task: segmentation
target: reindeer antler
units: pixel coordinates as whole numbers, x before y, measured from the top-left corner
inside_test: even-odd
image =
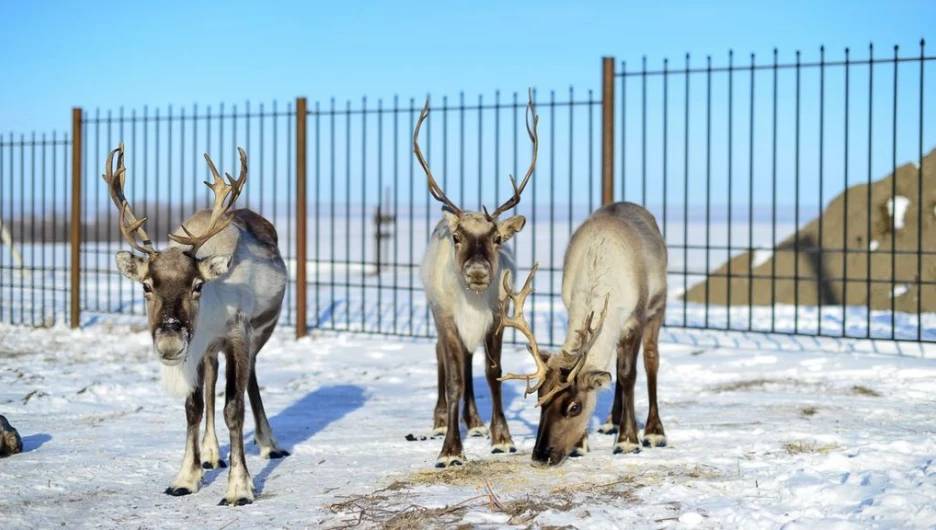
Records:
[[[485,215],[489,221],[492,221],[502,213],[519,204],[521,195],[529,180],[533,173],[537,159],[538,147],[538,136],[536,131],[538,122],[538,115],[536,115],[532,96],[532,89],[529,89],[528,95],[529,99],[527,108],[525,112],[525,123],[529,137],[533,143],[533,152],[531,164],[519,188],[512,174],[508,174],[514,190],[513,196],[495,210],[493,214],[488,214],[487,209],[483,208]],[[533,127],[530,126],[529,117],[532,113],[533,117]]]
[[[506,295],[500,300],[501,310],[501,317],[498,332],[502,331],[505,326],[515,328],[526,337],[529,342],[529,350],[532,355],[537,366],[537,370],[532,374],[508,374],[499,378],[500,381],[513,380],[526,380],[526,387],[524,397],[538,390],[544,382],[548,367],[541,357],[535,337],[523,313],[523,306],[527,297],[532,291],[532,281],[539,265],[538,261],[534,265],[519,294],[514,292],[510,283],[510,270],[506,271],[503,280],[503,285]],[[514,313],[511,317],[508,311],[508,298],[514,302]],[[531,387],[530,382],[534,379],[538,379],[537,383]]]
[[[124,145],[121,141],[117,148],[110,151],[107,157],[105,171],[102,177],[108,187],[113,202],[120,214],[118,222],[123,237],[132,248],[140,252],[147,254],[152,257],[158,254],[142,226],[148,218],[137,219],[133,213],[125,196],[124,191],[126,176],[126,169],[124,165]],[[113,169],[113,155],[118,152],[117,167],[116,173]],[[142,247],[136,240],[137,233],[141,239]]]
[[[213,176],[213,183],[204,182],[212,191],[214,195],[214,201],[207,227],[200,235],[194,236],[184,225],[180,225],[186,236],[170,234],[169,238],[180,244],[191,246],[190,253],[194,256],[202,245],[229,225],[233,219],[233,214],[229,214],[229,211],[241,193],[245,184],[247,175],[247,157],[245,152],[242,148],[238,148],[241,164],[239,179],[234,180],[229,173],[225,173],[228,183],[222,178],[208,154],[203,154]]]
[[[539,399],[538,405],[542,406],[549,402],[553,397],[571,386],[586,362],[588,354],[596,339],[606,317],[610,295],[606,295],[597,327],[593,328],[590,326],[594,316],[593,310],[585,319],[582,329],[576,330],[580,337],[579,345],[570,352],[561,351],[562,357],[560,361],[564,366],[571,369],[564,382],[561,382],[547,394]]]
[[[427,162],[423,156],[418,143],[419,132],[421,125],[428,115],[429,111],[429,98],[427,97],[425,104],[415,127],[413,141],[415,154],[428,178],[428,186],[430,194],[438,201],[442,202],[446,206],[456,215],[462,217],[462,210],[451,201],[445,194],[434,178]]]

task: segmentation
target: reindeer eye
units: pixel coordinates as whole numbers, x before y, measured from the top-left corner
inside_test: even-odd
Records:
[[[143,286],[144,293],[148,294],[152,293],[152,287],[148,284],[144,283]]]
[[[568,416],[572,417],[576,416],[581,413],[582,408],[580,403],[574,401],[569,407],[567,411]]]
[[[193,289],[193,293],[201,293],[203,285],[203,282],[198,282],[194,285]]]
[[[493,240],[495,245],[499,245],[502,243],[502,239],[501,235],[497,234],[498,235],[495,235]]]
[[[452,239],[453,243],[457,245],[458,244],[461,242],[461,238],[458,233],[453,233],[452,235]]]

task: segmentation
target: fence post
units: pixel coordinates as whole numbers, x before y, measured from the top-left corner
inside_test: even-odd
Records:
[[[602,180],[602,206],[614,202],[614,115],[615,93],[615,72],[614,68],[615,62],[614,57],[602,57]]]
[[[306,150],[307,110],[307,101],[305,97],[297,97],[296,104],[296,198],[297,203],[296,226],[296,301],[297,305],[296,318],[296,339],[306,336],[307,332],[307,314],[306,310],[307,288],[307,199],[306,184],[307,154]]]
[[[73,107],[72,112],[72,179],[70,249],[70,328],[78,328],[80,323],[80,247],[82,234],[81,227],[81,195],[82,184],[81,179],[82,153],[83,149],[82,122],[83,113],[81,107]]]

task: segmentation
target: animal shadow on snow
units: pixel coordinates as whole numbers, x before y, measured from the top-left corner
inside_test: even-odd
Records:
[[[364,388],[356,385],[332,385],[322,387],[308,393],[303,397],[273,416],[268,417],[273,432],[280,446],[293,454],[296,445],[302,444],[347,415],[364,406],[367,399]],[[273,459],[268,460],[265,467],[253,476],[257,495],[261,494],[266,481],[275,469],[285,461],[296,456],[290,456],[285,458]],[[254,442],[254,430],[245,433],[245,453],[250,454],[259,454],[259,449]],[[253,416],[248,402],[245,398],[245,426],[253,426]],[[205,473],[205,486],[213,482],[224,468]],[[221,446],[221,455],[229,455],[230,443]],[[269,409],[269,405],[265,402],[265,408]],[[223,422],[223,414],[219,419]]]
[[[52,439],[51,435],[43,433],[31,434],[33,435],[22,436],[23,452],[24,453],[36,450],[40,448],[44,444]]]

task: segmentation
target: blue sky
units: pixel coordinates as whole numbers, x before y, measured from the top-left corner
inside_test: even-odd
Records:
[[[669,56],[672,67],[682,67],[684,52],[693,53],[693,66],[702,66],[708,53],[723,65],[729,49],[735,50],[737,63],[745,63],[751,51],[768,61],[773,47],[779,47],[781,61],[792,61],[794,50],[803,49],[804,59],[816,60],[820,43],[826,46],[830,59],[838,59],[846,46],[853,47],[853,57],[866,58],[868,42],[875,42],[879,55],[889,55],[896,43],[908,54],[918,54],[921,36],[936,50],[936,2],[930,0],[786,2],[672,1],[667,3],[530,1],[438,2],[192,2],[166,0],[159,2],[0,2],[0,59],[4,80],[0,85],[0,134],[67,131],[71,107],[78,104],[88,110],[157,108],[225,105],[278,101],[281,109],[300,94],[326,105],[331,97],[359,105],[363,95],[370,104],[399,95],[404,102],[431,92],[436,103],[445,94],[452,103],[463,90],[467,102],[476,102],[480,93],[488,103],[499,88],[505,95],[534,85],[544,99],[552,88],[563,98],[574,85],[577,99],[600,85],[600,57],[610,54],[635,69],[645,54],[652,68]],[[902,72],[900,162],[916,157],[913,71]],[[704,78],[692,79],[692,165],[705,164],[698,154],[703,153]],[[874,179],[889,167],[888,102],[876,102]],[[636,96],[639,84],[628,84],[628,175],[640,171]],[[781,89],[781,164],[789,162],[792,76],[785,72]],[[769,146],[766,129],[769,78],[757,77],[758,153]],[[650,85],[648,135],[659,136],[659,85]],[[804,101],[804,125],[815,130],[815,89],[809,88],[813,103]],[[804,163],[815,168],[814,135],[805,135]],[[718,86],[712,111],[724,115],[724,83]],[[234,148],[225,145],[210,150],[234,165]],[[712,163],[715,184],[724,183],[724,164]],[[659,160],[648,162],[649,180],[660,177]],[[860,83],[856,83],[854,106],[866,105]],[[682,99],[682,85],[673,84],[670,98]],[[930,91],[936,87],[932,66],[925,77]],[[742,152],[744,135],[738,130],[733,145]],[[717,139],[716,156],[722,156],[728,142]],[[681,108],[673,106],[671,120],[679,124]],[[928,151],[936,137],[928,130],[924,148]],[[869,127],[856,119],[856,138]],[[582,171],[587,162],[576,154],[576,171]],[[108,147],[102,143],[92,155],[100,159]],[[887,88],[888,77],[876,73],[878,83]],[[737,95],[739,108],[746,106],[743,91]],[[669,149],[680,146],[678,129]],[[480,173],[469,159],[467,174]],[[406,122],[399,124],[402,138],[408,135]],[[541,157],[538,175],[549,168]],[[445,169],[458,168],[459,160],[452,160]],[[554,165],[564,169],[567,164],[561,157]],[[740,77],[735,90],[747,89]],[[377,173],[371,168],[361,182]],[[474,125],[467,125],[470,144]],[[936,106],[928,102],[927,117]],[[568,126],[556,120],[560,132]],[[650,145],[651,157],[660,146]],[[670,171],[681,162],[674,158]]]
[[[249,100],[289,99],[302,94],[311,100],[418,96],[428,92],[453,95],[463,89],[469,97],[495,90],[521,90],[529,84],[543,89],[598,88],[599,58],[605,54],[636,63],[643,54],[653,61],[668,56],[677,60],[688,50],[701,59],[707,52],[720,57],[731,47],[739,54],[767,54],[775,46],[788,55],[795,49],[863,47],[872,40],[884,50],[896,43],[910,50],[933,32],[936,4],[930,0],[753,2],[747,1],[595,2],[519,1],[445,2],[312,2],[293,0],[274,2],[197,2],[170,0],[155,2],[14,2],[0,2],[0,62],[5,80],[0,85],[0,130],[22,132],[66,127],[71,105],[103,108],[203,104]]]

